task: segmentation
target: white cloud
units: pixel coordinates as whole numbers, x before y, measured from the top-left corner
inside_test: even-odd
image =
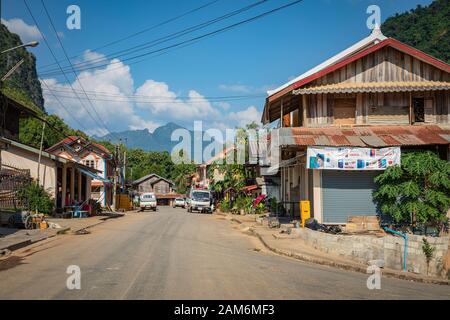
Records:
[[[147,129],[151,131],[168,122],[173,122],[191,129],[195,121],[203,120],[203,129],[216,128],[223,131],[228,128],[242,127],[253,121],[260,122],[261,113],[253,106],[241,110],[227,102],[210,102],[201,94],[194,89],[189,90],[185,96],[174,92],[165,82],[148,79],[135,90],[134,81],[129,66],[115,58],[106,66],[91,70],[82,71],[79,75],[82,86],[87,92],[95,108],[94,110],[84,94],[79,83],[75,81],[71,84],[77,93],[72,92],[70,84],[62,83],[55,79],[45,79],[46,84],[54,91],[66,108],[63,108],[49,91],[44,89],[45,106],[48,112],[56,114],[63,118],[73,127],[85,130],[87,134],[101,136],[107,133],[103,123],[113,132],[128,130],[136,130]],[[102,54],[86,50],[81,61],[105,57]],[[229,112],[233,107],[235,112]],[[134,99],[129,98],[134,95]]]
[[[147,128],[152,131],[159,126],[159,123],[143,119],[136,113],[136,109],[134,103],[130,102],[127,96],[134,93],[134,84],[129,67],[116,60],[112,60],[118,64],[110,64],[104,69],[98,69],[94,71],[85,71],[79,74],[79,78],[83,87],[87,92],[90,99],[96,110],[94,110],[84,94],[80,85],[77,81],[72,82],[72,86],[76,92],[71,91],[71,85],[60,83],[54,79],[43,79],[52,90],[56,90],[54,93],[59,96],[59,100],[66,106],[67,111],[58,103],[53,95],[46,90],[44,92],[45,106],[50,113],[55,113],[65,119],[71,125],[78,128],[80,127],[79,122],[81,122],[86,129],[87,134],[105,135],[106,131],[103,124],[104,122],[111,131],[118,131],[130,129],[134,130]],[[43,85],[44,90],[47,87]]]
[[[229,114],[229,118],[234,121],[238,122],[239,126],[242,127],[253,122],[260,123],[262,113],[258,111],[256,107],[255,106],[251,106],[246,109],[241,111],[236,112],[232,112]]]
[[[264,94],[268,91],[273,89],[277,87],[275,85],[271,85],[253,86],[241,84],[221,84],[220,86],[219,84],[219,89],[225,92],[228,92],[242,94]]]
[[[184,121],[191,120],[208,120],[221,118],[218,110],[214,108],[208,100],[204,98],[201,94],[194,90],[190,90],[187,97],[183,98],[178,97],[178,95],[169,89],[169,86],[165,83],[152,80],[148,80],[136,90],[136,94],[144,97],[141,99],[152,99],[148,102],[139,102],[138,106],[149,111],[154,115],[165,117],[169,116],[171,119]]]
[[[41,39],[41,35],[38,28],[34,25],[29,25],[20,18],[13,18],[8,20],[4,19],[1,19],[1,23],[5,25],[9,30],[10,32],[18,34],[24,43]]]

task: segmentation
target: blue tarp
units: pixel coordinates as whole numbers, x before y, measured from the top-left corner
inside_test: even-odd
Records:
[[[88,176],[89,176],[94,179],[101,181],[105,183],[109,183],[111,182],[107,179],[87,170],[80,168],[79,167],[79,171]]]

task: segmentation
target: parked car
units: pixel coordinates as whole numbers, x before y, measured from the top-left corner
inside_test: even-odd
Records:
[[[181,198],[177,198],[175,200],[174,199],[173,208],[180,207],[184,208],[186,207],[186,203],[185,199]]]
[[[208,190],[203,190],[193,189],[190,193],[189,200],[187,206],[187,210],[188,212],[192,212],[194,211],[211,213],[213,212],[212,197],[211,192]]]
[[[156,197],[154,193],[145,193],[140,196],[140,210],[143,211],[147,209],[149,209],[155,211],[156,211],[157,207],[157,201]]]

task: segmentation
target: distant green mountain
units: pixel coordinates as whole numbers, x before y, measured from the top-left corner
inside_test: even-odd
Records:
[[[450,63],[450,0],[436,0],[428,6],[417,6],[417,8],[401,14],[397,14],[387,19],[383,24],[381,29],[386,36],[391,37],[425,52],[445,62]]]
[[[175,130],[183,127],[173,123],[169,123],[164,126],[157,128],[152,134],[148,129],[138,130],[129,130],[120,132],[110,133],[102,137],[94,136],[93,138],[100,141],[109,141],[113,143],[117,143],[121,142],[126,144],[128,148],[138,148],[147,151],[170,151],[177,142],[173,143],[170,141],[172,132]]]
[[[18,90],[25,93],[37,107],[44,111],[44,101],[40,82],[39,82],[36,70],[36,59],[34,55],[30,53],[24,48],[21,48],[16,50],[0,55],[0,77],[2,77],[18,62],[22,59],[24,59],[24,63],[5,81],[4,85],[9,88]],[[13,47],[21,45],[22,42],[19,36],[9,31],[5,25],[1,24],[0,27],[0,52]]]
[[[129,148],[141,149],[145,151],[160,151],[158,152],[166,151],[171,152],[172,150],[180,141],[171,141],[171,134],[177,129],[184,129],[186,128],[174,123],[170,122],[158,128],[152,133],[147,129],[139,130],[130,130],[110,133],[104,136],[93,136],[92,138],[98,141],[108,141],[112,143],[124,143]],[[194,135],[193,131],[189,131],[192,138],[191,141],[191,155],[194,155]],[[204,147],[211,142],[200,142]]]

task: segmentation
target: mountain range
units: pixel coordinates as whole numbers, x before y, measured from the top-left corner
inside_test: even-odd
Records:
[[[171,152],[172,150],[180,141],[171,141],[172,132],[178,129],[187,129],[179,125],[172,122],[170,122],[150,132],[148,129],[138,130],[130,130],[119,132],[114,132],[100,137],[98,136],[93,136],[94,139],[98,141],[109,141],[113,143],[123,142],[129,148],[141,149],[147,151],[159,151],[157,152],[166,151]],[[191,138],[191,155],[193,155],[194,141],[194,132],[189,130]],[[206,146],[208,143],[203,142],[203,146]]]

